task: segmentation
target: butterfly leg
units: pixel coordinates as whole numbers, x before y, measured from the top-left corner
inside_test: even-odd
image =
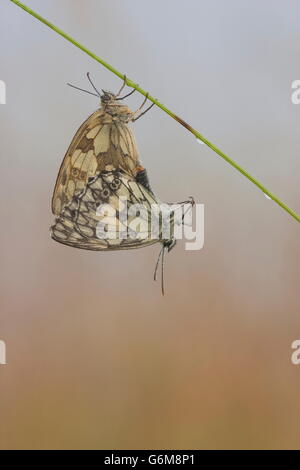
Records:
[[[175,203],[178,204],[183,205],[190,204],[192,208],[195,204],[195,201],[193,196],[189,196],[188,200],[183,201]]]
[[[149,93],[146,93],[145,99],[144,100],[141,106],[134,112],[133,117],[131,120],[133,122],[135,122],[137,120],[152,108],[155,104],[156,103],[152,103],[146,110],[141,113],[140,112],[143,107],[145,104],[148,98]],[[139,113],[140,113],[136,118],[135,116]]]
[[[124,76],[124,80],[122,86],[119,91],[116,95],[116,100],[122,100],[133,94],[136,90],[135,88],[130,92],[124,96],[123,97],[119,97],[119,96],[123,90],[127,82],[127,78],[125,74]]]
[[[191,196],[190,195],[189,200],[183,202],[182,205],[188,205],[188,206],[182,215],[181,223],[188,226],[192,226],[192,222],[189,218],[189,222],[187,222],[186,223],[185,218],[188,214],[191,215],[191,213],[192,209],[195,204],[195,201],[193,197]]]
[[[123,83],[120,89],[116,95],[117,98],[121,93],[125,87],[126,85],[127,78],[125,74],[124,75]]]

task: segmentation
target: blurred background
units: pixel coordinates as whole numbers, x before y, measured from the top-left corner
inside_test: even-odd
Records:
[[[205,243],[202,251],[185,251],[183,241],[166,257],[166,296],[162,297],[159,284],[152,281],[159,246],[124,252],[94,253],[63,246],[50,239],[49,227],[53,222],[50,205],[55,180],[62,158],[77,128],[98,106],[97,98],[67,87],[66,81],[88,89],[86,74],[88,70],[99,88],[117,90],[122,82],[88,56],[7,0],[0,5],[0,77],[7,85],[7,105],[0,105],[1,174],[0,197],[1,229],[1,290],[0,339],[7,343],[7,365],[0,365],[0,449],[209,449],[300,448],[300,366],[291,364],[291,342],[300,338],[299,286],[300,264],[300,225],[240,174],[156,107],[133,125],[143,163],[147,167],[153,188],[163,201],[180,201],[193,194],[197,202],[205,203]],[[300,32],[299,25],[300,5],[297,0],[244,0],[187,0],[142,1],[102,0],[27,0],[27,4],[141,85],[249,171],[299,214],[300,210],[299,172],[300,168],[300,107],[291,103],[291,82],[300,78],[299,54]],[[126,101],[133,110],[141,103],[142,96],[136,93]]]

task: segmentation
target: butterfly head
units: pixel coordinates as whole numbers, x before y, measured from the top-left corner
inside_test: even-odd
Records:
[[[116,100],[116,95],[109,91],[102,90],[103,92],[103,94],[101,96],[101,104],[103,105],[114,104]]]
[[[169,253],[176,244],[176,240],[175,238],[171,238],[168,240],[164,240],[162,243],[163,247],[167,249],[167,250]]]

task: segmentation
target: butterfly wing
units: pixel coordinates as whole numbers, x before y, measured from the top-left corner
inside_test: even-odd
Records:
[[[71,202],[65,206],[51,229],[51,235],[54,240],[67,245],[88,250],[115,250],[139,248],[153,244],[160,240],[151,237],[151,219],[150,215],[152,204],[158,204],[153,195],[141,184],[135,178],[131,177],[122,170],[100,172],[95,178],[90,178],[84,190],[77,196],[73,196]],[[131,213],[134,204],[138,204],[138,213]]]
[[[124,119],[117,115],[115,117],[107,113],[102,109],[98,109],[82,124],[76,133],[67,151],[60,168],[56,182],[52,199],[52,211],[55,215],[59,215],[65,205],[69,203],[74,195],[78,195],[86,185],[89,178],[94,176],[100,171],[104,170],[107,165],[111,165],[115,168],[121,168],[134,177],[136,168],[140,165],[136,143],[133,134]]]
[[[92,138],[88,137],[99,124],[100,118],[100,110],[97,110],[82,124],[76,133],[66,153],[61,165],[57,178],[52,199],[52,212],[57,215],[61,212],[62,208],[71,200],[74,194],[78,194],[83,188],[86,183],[88,178],[96,174],[97,167],[97,163],[93,149],[93,143]]]

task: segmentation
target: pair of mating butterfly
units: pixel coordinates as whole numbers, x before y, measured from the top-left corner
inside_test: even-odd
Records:
[[[105,229],[107,233],[120,222],[120,202],[126,201],[126,209],[130,211],[130,207],[137,204],[149,214],[153,205],[157,205],[158,201],[151,188],[145,168],[141,165],[134,136],[127,123],[137,120],[151,108],[153,104],[144,111],[142,109],[147,100],[147,96],[138,110],[133,112],[125,105],[119,102],[132,94],[135,90],[122,97],[120,96],[126,84],[126,76],[120,91],[115,95],[110,92],[104,91],[100,94],[87,73],[89,81],[96,93],[86,92],[99,97],[102,105],[80,126],[71,143],[62,162],[56,182],[52,200],[52,210],[56,217],[55,222],[51,229],[51,235],[54,240],[73,247],[97,251],[141,248],[159,241],[162,245],[155,269],[154,278],[155,280],[160,258],[162,259],[162,293],[164,293],[163,277],[164,257],[165,250],[170,251],[176,243],[174,236],[164,238],[161,231],[156,239],[151,236],[151,232],[140,234],[137,229],[127,233],[126,237],[117,236],[113,238],[98,236],[99,216],[99,207],[105,204],[114,209],[114,220],[106,224]],[[192,198],[182,204],[189,203],[191,208],[194,202]],[[142,226],[135,223],[135,227]]]

